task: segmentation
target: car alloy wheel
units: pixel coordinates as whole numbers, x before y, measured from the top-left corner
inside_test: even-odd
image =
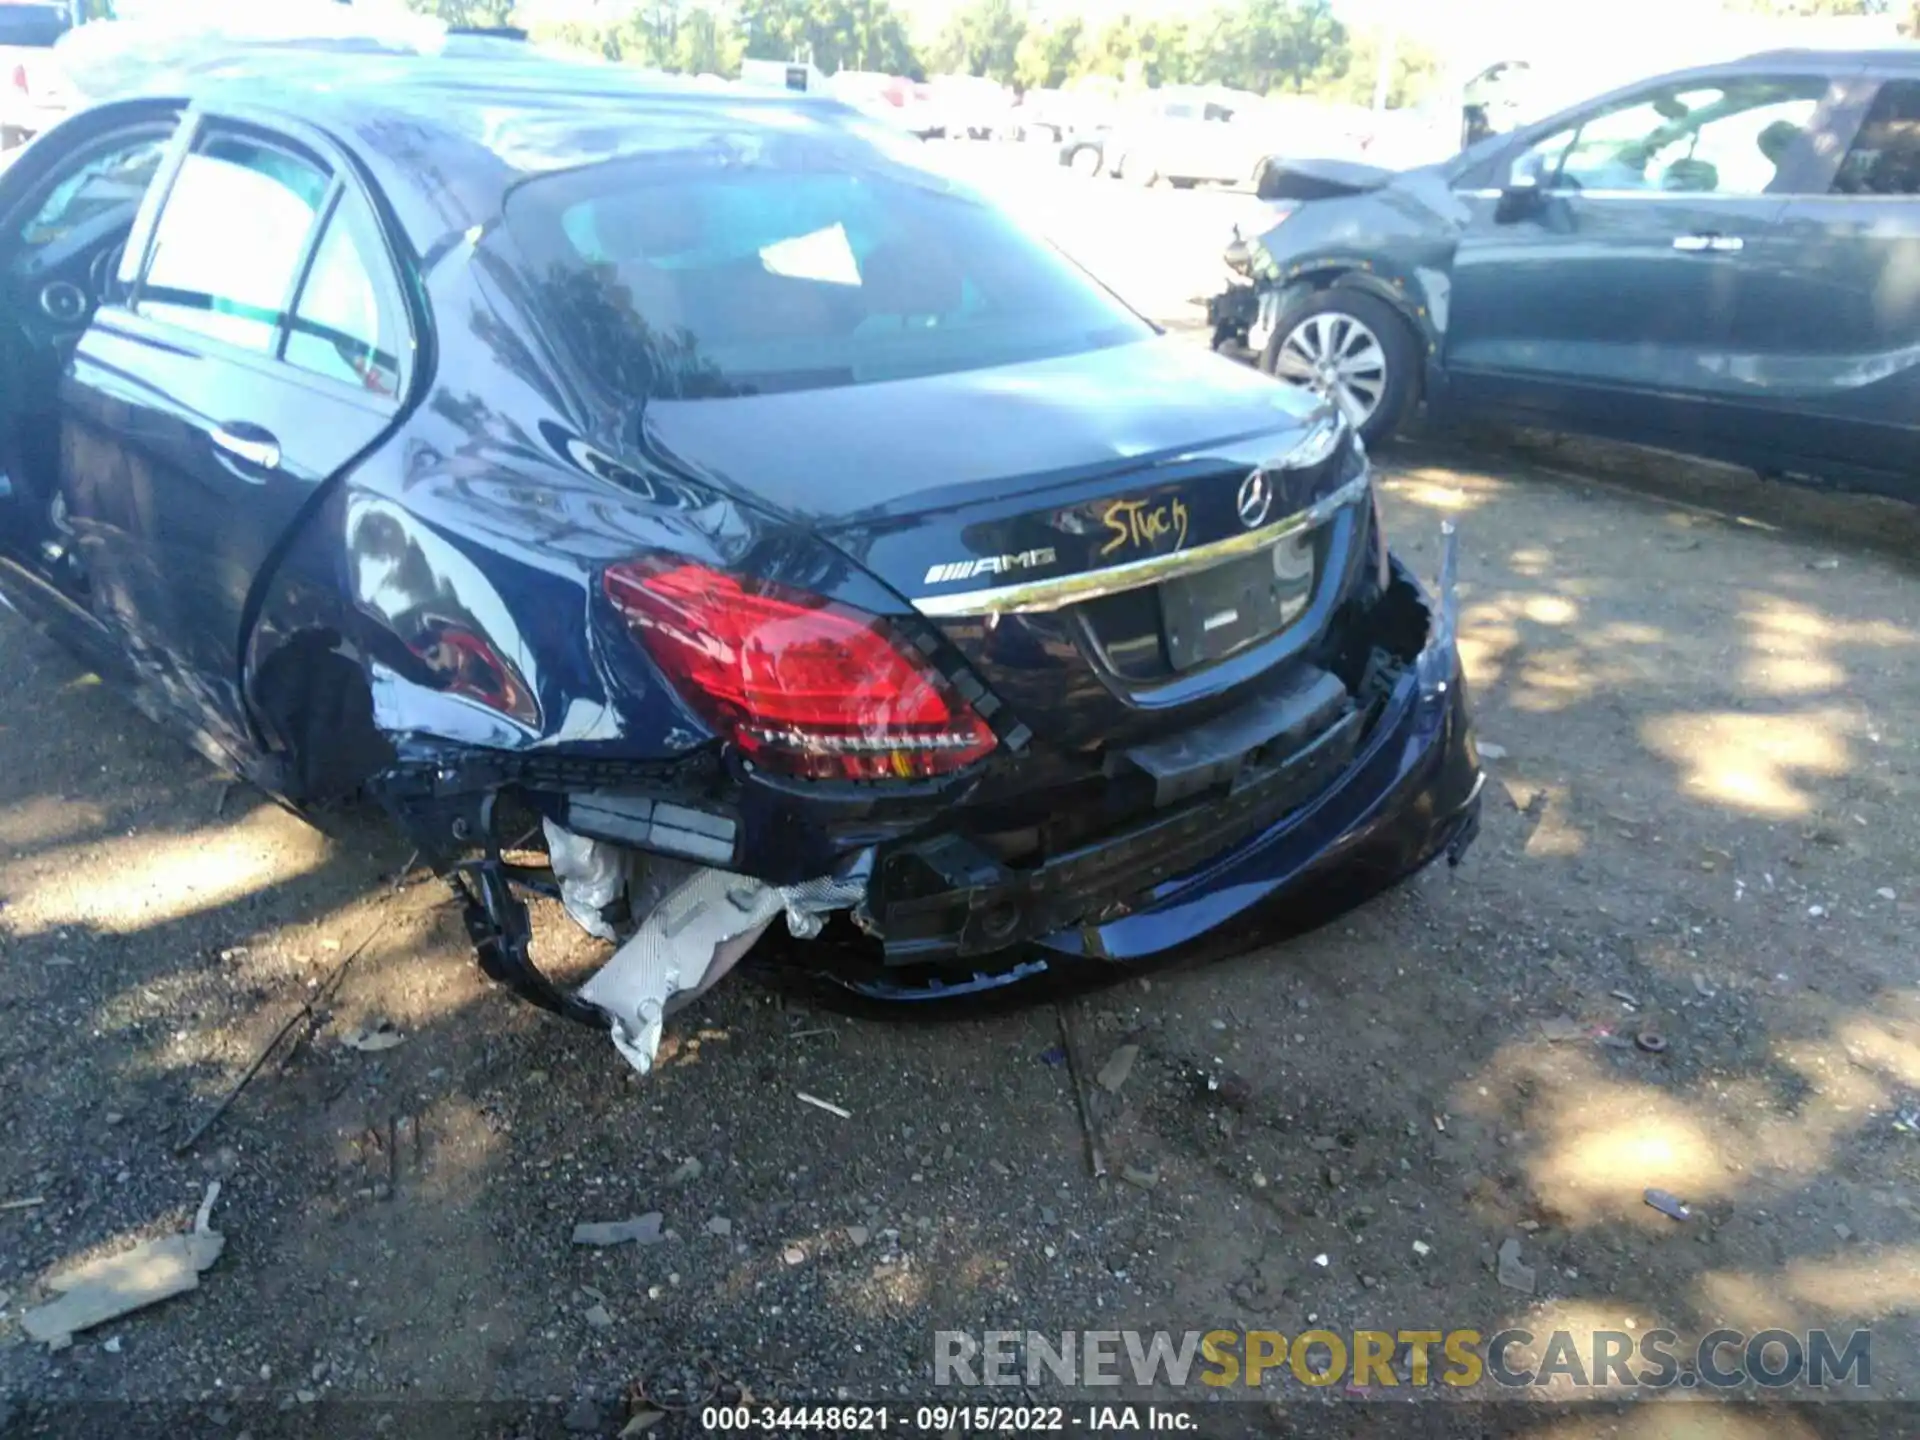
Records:
[[[1334,309],[1306,316],[1285,336],[1275,353],[1271,372],[1279,379],[1330,398],[1338,405],[1356,431],[1372,419],[1388,389],[1389,377],[1386,349],[1372,329],[1358,318]]]

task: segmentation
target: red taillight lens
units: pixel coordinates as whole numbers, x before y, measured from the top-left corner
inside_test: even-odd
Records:
[[[746,755],[771,770],[811,779],[885,780],[949,775],[991,753],[998,741],[989,727],[936,672],[892,642],[881,619],[824,599],[682,562],[642,560],[615,565],[604,572],[604,592],[660,668],[681,687],[683,696]]]
[[[17,64],[12,69],[10,80],[11,85],[14,90],[22,94],[28,93],[29,85],[26,67],[22,64]]]

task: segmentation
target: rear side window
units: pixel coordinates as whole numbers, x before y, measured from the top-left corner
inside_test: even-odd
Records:
[[[966,370],[1065,355],[1148,337],[1154,330],[1054,251],[972,194],[843,139],[829,150],[792,152],[773,140],[752,164],[720,151],[603,164],[541,179],[520,186],[506,206],[507,225],[532,268],[543,318],[582,372],[633,398],[657,394],[686,398],[836,386]]]
[[[1839,194],[1912,196],[1920,193],[1920,82],[1900,81],[1884,85],[1837,173],[1832,189]]]
[[[142,314],[247,350],[271,353],[316,218],[329,188],[329,176],[316,165],[292,153],[243,136],[216,133],[203,138],[183,163],[157,223],[152,256],[136,307]]]
[[[397,321],[373,276],[386,261],[353,207],[343,201],[330,216],[290,319],[283,356],[291,366],[381,395],[398,395],[399,378]]]

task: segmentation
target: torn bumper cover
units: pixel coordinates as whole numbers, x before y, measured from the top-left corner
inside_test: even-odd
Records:
[[[1377,599],[1342,640],[1356,658],[1304,669],[1280,687],[1180,736],[1177,745],[1128,751],[1160,788],[1150,808],[1078,847],[1023,867],[996,858],[959,809],[924,809],[912,826],[849,846],[830,874],[786,884],[739,873],[748,867],[772,874],[790,855],[757,864],[722,842],[701,853],[703,820],[684,777],[609,777],[603,768],[470,752],[413,771],[403,795],[387,795],[418,835],[450,833],[485,853],[444,866],[460,895],[483,970],[546,1009],[608,1030],[624,1058],[643,1074],[653,1066],[666,1016],[714,986],[780,919],[804,947],[777,947],[774,956],[869,998],[900,1001],[947,999],[1070,972],[1171,958],[1224,935],[1252,944],[1256,917],[1270,911],[1301,915],[1356,903],[1444,855],[1456,863],[1477,834],[1481,785],[1456,650],[1455,534],[1446,526],[1437,592],[1430,597],[1396,561]],[[582,928],[618,948],[577,991],[557,987],[532,964],[526,889],[557,899]],[[502,857],[505,795],[531,799],[546,840],[548,869],[519,868]],[[631,838],[604,813],[609,804],[647,828]],[[854,922],[821,934],[836,913]]]

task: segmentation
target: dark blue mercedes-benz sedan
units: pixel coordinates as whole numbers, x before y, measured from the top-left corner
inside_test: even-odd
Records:
[[[1363,446],[1332,406],[1161,333],[989,204],[931,173],[851,111],[803,99],[667,86],[588,65],[309,54],[86,110],[35,141],[0,182],[3,592],[225,764],[295,806],[372,793],[456,886],[484,969],[551,1010],[599,1025],[644,1070],[668,1009],[709,986],[779,918],[794,938],[779,955],[871,997],[927,1000],[1142,963],[1352,903],[1472,841],[1481,784],[1454,645],[1450,565],[1431,594],[1388,554]],[[531,963],[528,895],[544,893],[617,949],[579,990],[554,985]]]

